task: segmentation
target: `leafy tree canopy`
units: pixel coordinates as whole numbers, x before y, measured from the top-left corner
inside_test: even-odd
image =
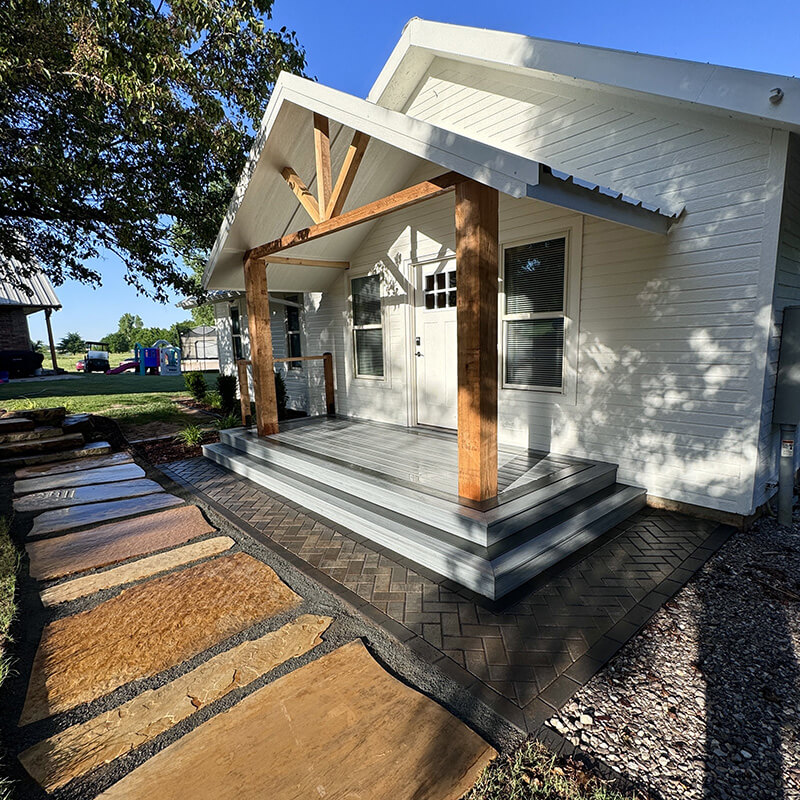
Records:
[[[273,0],[63,0],[7,0],[0,5],[0,265],[14,258],[23,266],[16,270],[0,268],[0,277],[23,284],[37,261],[57,285],[70,277],[93,285],[102,281],[98,269],[86,262],[108,248],[126,264],[126,280],[144,294],[165,302],[171,289],[190,296],[198,293],[196,274],[210,247],[277,76],[282,69],[302,75],[306,57],[293,32],[268,28]]]
[[[85,342],[79,333],[75,332],[69,332],[57,343],[57,351],[62,354],[73,353],[79,353],[85,350]]]

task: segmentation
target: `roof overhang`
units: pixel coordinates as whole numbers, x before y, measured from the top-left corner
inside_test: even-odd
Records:
[[[279,77],[255,143],[225,217],[204,273],[203,286],[209,289],[244,289],[243,256],[252,248],[309,227],[310,219],[280,173],[288,165],[307,181],[315,172],[312,111],[330,120],[332,166],[335,173],[342,162],[355,130],[371,138],[344,208],[345,212],[407,187],[413,175],[426,180],[446,171],[455,172],[516,198],[528,197],[664,235],[683,209],[663,209],[645,201],[556,172],[537,161],[467,137],[311,81],[284,73]],[[338,270],[320,266],[268,263],[268,285],[272,291],[324,291],[334,279]],[[335,233],[323,240],[307,241],[292,249],[290,254],[306,260],[324,259],[347,262],[373,223],[364,223]]]
[[[390,108],[402,108],[434,59],[439,57],[461,62],[481,65],[591,90],[601,88],[620,94],[667,104],[694,107],[712,114],[800,132],[800,79],[772,74],[670,58],[538,38],[517,34],[436,22],[413,18],[406,24],[400,39],[375,82],[367,99]],[[781,102],[773,104],[769,96],[776,87],[783,92]]]

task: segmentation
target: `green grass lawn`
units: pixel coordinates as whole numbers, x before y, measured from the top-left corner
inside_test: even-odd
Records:
[[[8,519],[0,516],[0,685],[7,677],[10,666],[8,631],[16,613],[15,596],[16,577],[19,564],[19,555],[10,538]],[[11,783],[0,773],[0,800],[11,800]]]
[[[58,363],[60,367],[68,372],[76,372],[76,364],[79,360],[83,360],[85,356],[85,352],[70,354],[57,354]],[[125,353],[109,353],[109,360],[110,367],[113,368],[125,361],[133,359],[133,351]],[[51,367],[49,351],[45,351],[45,359],[43,365],[46,368]]]
[[[0,408],[12,410],[65,406],[69,413],[93,413],[115,418],[128,429],[139,424],[158,422],[185,424],[192,421],[172,402],[173,398],[188,397],[183,376],[142,376],[132,373],[113,375],[92,373],[79,375],[75,378],[29,382],[12,382],[0,385]],[[210,388],[214,387],[216,373],[205,375]]]

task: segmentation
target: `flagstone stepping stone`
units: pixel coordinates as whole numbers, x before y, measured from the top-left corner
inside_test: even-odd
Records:
[[[6,467],[19,467],[43,464],[62,461],[71,461],[75,459],[94,457],[111,452],[112,448],[108,442],[92,442],[75,448],[56,452],[26,454],[12,458],[3,458],[2,465]],[[82,441],[83,436],[75,433],[75,441]]]
[[[223,556],[136,585],[87,611],[57,620],[45,626],[34,660],[26,698],[19,724],[24,725],[99,698],[127,683],[157,674],[197,655],[212,646],[248,628],[256,622],[295,607],[302,601],[267,565],[242,552]]]
[[[4,434],[12,432],[25,431],[33,430],[35,426],[34,421],[26,418],[0,418],[0,434]]]
[[[3,417],[9,419],[16,419],[23,418],[28,419],[39,425],[45,425],[60,426],[66,417],[67,412],[66,407],[56,407],[36,409],[23,409],[5,412]]]
[[[174,549],[101,572],[74,579],[46,589],[40,593],[40,598],[44,606],[53,606],[95,593],[101,590],[111,588],[169,571],[178,567],[212,556],[217,555],[231,548],[235,542],[229,537],[223,535]]]
[[[37,492],[15,499],[13,505],[16,513],[35,512],[65,507],[90,504],[146,495],[165,491],[163,487],[155,481],[145,478],[132,479],[97,485],[84,485]]]
[[[202,708],[237,688],[244,686],[292,658],[302,655],[321,643],[321,635],[332,622],[331,617],[304,615],[275,631],[215,656],[200,666],[158,689],[146,691],[118,707],[84,723],[71,727],[27,749],[19,757],[26,770],[46,791],[50,792],[146,743]]]
[[[40,475],[15,481],[14,486],[14,493],[18,495],[50,491],[54,489],[65,489],[76,486],[99,486],[100,484],[134,480],[145,477],[145,471],[137,464],[131,462],[95,468],[87,466],[85,469],[68,472],[60,472],[54,475]]]
[[[456,800],[473,785],[481,770],[497,754],[483,739],[438,704],[395,679],[376,663],[359,640],[340,648],[258,690],[227,711],[217,715],[160,752],[99,796],[105,800],[145,800],[157,795],[160,800],[235,800],[259,797],[281,800],[308,798],[420,800]]]
[[[142,497],[136,497],[100,503],[67,507],[43,513],[36,517],[27,538],[34,538],[43,534],[56,533],[83,527],[96,523],[138,515],[151,511],[183,504],[183,500],[173,495],[164,493],[162,489],[161,492]]]
[[[113,522],[90,529],[71,532],[58,537],[30,542],[26,546],[31,577],[41,581],[55,579],[92,569],[96,569],[181,544],[195,538],[215,532],[215,528],[208,524],[197,506],[182,507]]]
[[[103,456],[84,458],[72,461],[66,461],[21,468],[16,471],[15,476],[18,480],[80,471],[131,463],[133,462],[132,456],[127,452],[122,451]]]
[[[38,477],[16,481],[14,485],[14,491],[16,495],[21,495],[44,491],[80,486],[95,485],[132,480],[145,477],[145,471],[136,464],[131,463],[95,469],[88,469],[77,472]]]
[[[62,450],[67,450],[83,443],[84,439],[83,434],[78,433],[70,434],[63,434],[59,429],[57,434],[48,438],[0,443],[0,458],[24,457],[30,455],[37,455]]]
[[[0,443],[6,443],[23,442],[56,438],[62,437],[64,432],[61,427],[44,426],[42,427],[34,427],[33,429],[14,432],[7,432],[4,430],[0,430]]]

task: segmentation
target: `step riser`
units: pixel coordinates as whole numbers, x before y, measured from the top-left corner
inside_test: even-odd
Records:
[[[0,459],[0,469],[7,469],[41,465],[82,458],[87,458],[111,453],[112,448],[107,442],[93,443],[79,449],[62,450],[55,452],[36,454]]]
[[[489,546],[616,483],[616,468],[605,465],[592,467],[578,474],[564,478],[557,483],[537,492],[535,501],[533,495],[522,496],[506,503],[486,516],[500,518],[497,522],[485,522],[469,518],[469,511],[448,510],[446,502],[434,497],[426,498],[423,521],[451,534],[483,546]],[[309,460],[285,447],[268,446],[236,431],[222,431],[220,435],[221,442],[265,464],[295,472],[369,502],[391,510],[402,515],[408,515],[409,504],[419,503],[418,495],[410,497],[346,470],[338,470]]]
[[[13,459],[21,457],[45,454],[76,448],[84,442],[83,434],[68,434],[49,438],[3,444],[0,444],[0,459]]]
[[[497,599],[610,529],[644,504],[644,491],[629,487],[607,494],[595,504],[551,528],[490,559],[414,529],[412,519],[405,525],[394,511],[381,515],[381,509],[373,504],[363,508],[358,498],[341,491],[315,484],[310,477],[276,468],[221,444],[204,446],[203,453],[212,461],[345,527],[366,538],[491,599]]]
[[[493,597],[494,583],[488,563],[477,557],[456,548],[449,548],[434,540],[426,543],[418,532],[398,525],[388,529],[372,521],[372,515],[337,498],[335,502],[319,496],[308,489],[304,489],[269,470],[266,466],[262,469],[243,463],[242,459],[230,458],[214,451],[213,447],[203,447],[204,455],[216,463],[333,521],[372,541],[461,584],[480,594]]]

